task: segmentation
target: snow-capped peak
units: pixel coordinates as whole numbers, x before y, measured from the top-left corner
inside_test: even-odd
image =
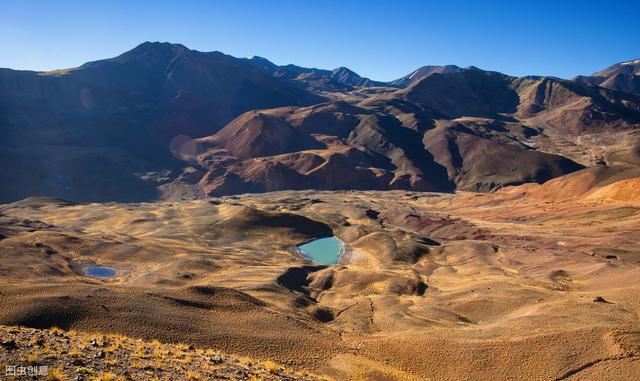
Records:
[[[633,65],[640,64],[640,59],[636,59],[636,60],[629,61],[621,63],[623,65]]]

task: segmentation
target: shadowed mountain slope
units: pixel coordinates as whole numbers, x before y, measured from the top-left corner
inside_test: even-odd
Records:
[[[310,93],[288,80],[276,78],[241,60],[218,52],[202,53],[177,44],[147,42],[115,58],[87,63],[77,68],[50,72],[34,72],[0,69],[0,157],[5,164],[0,173],[0,181],[5,185],[0,192],[0,201],[16,200],[31,195],[47,195],[82,200],[146,200],[158,197],[156,186],[179,176],[186,164],[174,159],[169,148],[172,140],[184,135],[197,137],[214,133],[235,117],[248,110],[289,105],[306,105],[320,102],[324,99]]]
[[[238,59],[219,52],[197,52],[178,44],[147,42],[115,58],[90,62],[76,68],[46,72],[34,72],[0,69],[0,157],[2,161],[0,201],[13,201],[35,194],[82,201],[137,201],[199,197],[205,193],[217,195],[290,189],[403,189],[427,191],[488,190],[525,182],[542,182],[590,165],[633,166],[640,164],[640,96],[579,82],[547,77],[514,77],[473,67],[426,66],[397,81],[386,84],[364,78],[344,67],[332,70],[276,65],[264,58]],[[623,63],[604,74],[635,75],[631,63]]]
[[[450,191],[454,189],[479,190],[487,191],[500,186],[533,181],[540,182],[583,168],[579,164],[560,156],[535,151],[515,140],[508,140],[504,126],[493,135],[481,132],[488,126],[479,121],[462,121],[452,124],[442,120],[435,123],[428,110],[390,100],[356,106],[341,101],[303,108],[292,107],[247,113],[236,119],[216,135],[198,140],[200,147],[199,163],[210,170],[201,183],[202,188],[211,195],[257,191],[316,188],[325,189],[410,189],[428,191]],[[264,131],[279,131],[279,136],[295,136],[295,139],[276,140],[266,136],[255,140]]]
[[[262,120],[267,120],[285,136],[299,129],[296,141],[312,142],[296,148],[291,142],[285,147],[273,141],[268,149],[249,143],[239,143],[244,138],[228,139],[230,135],[241,137],[252,134],[256,114],[250,113],[238,118],[218,134],[200,140],[198,161],[209,171],[201,183],[202,190],[213,195],[258,191],[317,188],[326,189],[400,189],[449,191],[453,189],[487,191],[505,186],[530,182],[543,182],[610,158],[613,153],[596,151],[594,146],[580,147],[578,156],[573,147],[566,147],[564,139],[579,139],[584,136],[625,132],[636,133],[640,120],[640,102],[637,96],[548,77],[519,78],[473,68],[445,73],[433,73],[418,80],[406,88],[362,100],[342,101],[301,108],[293,107],[259,111]],[[581,160],[579,164],[567,156]]]

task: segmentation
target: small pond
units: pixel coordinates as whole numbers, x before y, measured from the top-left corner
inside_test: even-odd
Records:
[[[114,269],[109,267],[103,266],[87,266],[84,270],[84,275],[93,277],[102,278],[109,278],[114,277],[118,272]]]
[[[312,260],[316,263],[322,265],[329,265],[336,264],[344,250],[344,246],[342,242],[335,237],[325,237],[327,238],[322,238],[311,241],[298,246],[299,251],[303,256]]]

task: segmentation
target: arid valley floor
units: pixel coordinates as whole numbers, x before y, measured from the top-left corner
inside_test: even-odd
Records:
[[[412,380],[506,379],[551,380],[631,380],[640,373],[640,184],[637,177],[615,181],[602,174],[607,171],[591,168],[547,182],[506,188],[494,193],[459,192],[455,194],[396,191],[288,191],[230,196],[178,202],[76,204],[45,198],[32,198],[0,207],[0,325],[42,328],[58,327],[80,333],[110,333],[169,343],[185,343],[278,364],[333,379]],[[294,246],[311,238],[334,235],[346,243],[347,251],[337,266],[316,266],[298,255]],[[80,269],[87,264],[111,266],[119,273],[108,281],[83,276]],[[66,376],[75,377],[74,365],[62,364]],[[147,377],[168,375],[159,370],[148,370]],[[6,361],[9,351],[0,349],[0,360]]]

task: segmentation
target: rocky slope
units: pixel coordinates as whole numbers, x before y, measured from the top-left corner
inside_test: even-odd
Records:
[[[227,355],[212,349],[197,348],[192,345],[183,343],[162,343],[158,341],[144,341],[115,334],[95,334],[73,331],[64,331],[58,328],[40,329],[0,326],[0,362],[3,366],[3,375],[10,379],[24,379],[29,376],[55,381],[72,380],[151,380],[167,378],[174,380],[199,380],[203,379],[230,380],[295,380],[306,381],[326,379],[304,372],[295,372],[268,360],[264,361]]]

